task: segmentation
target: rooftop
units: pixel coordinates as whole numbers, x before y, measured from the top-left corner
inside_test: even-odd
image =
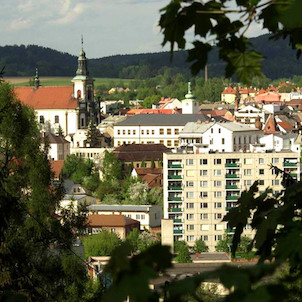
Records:
[[[91,227],[123,227],[133,225],[139,225],[138,221],[122,215],[101,215],[93,214],[88,217],[87,222]]]
[[[89,211],[118,211],[139,212],[146,212],[150,210],[155,205],[114,205],[94,204],[87,207]]]

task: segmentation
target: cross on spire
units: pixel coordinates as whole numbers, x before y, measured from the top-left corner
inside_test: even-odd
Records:
[[[81,34],[81,47],[83,51],[83,34]]]

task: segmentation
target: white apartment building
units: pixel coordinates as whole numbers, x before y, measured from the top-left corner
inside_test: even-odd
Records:
[[[162,144],[169,148],[175,148],[179,146],[179,134],[188,122],[195,122],[199,121],[204,122],[211,119],[202,114],[179,114],[163,115],[143,114],[129,117],[125,120],[116,124],[114,127],[114,148],[124,144]],[[217,116],[216,120],[225,120],[222,118]]]
[[[161,226],[162,212],[162,207],[159,205],[106,205],[94,204],[89,206],[88,205],[88,209],[90,214],[106,215],[123,215],[132,219],[139,221],[141,230],[150,230],[150,228],[155,228]]]
[[[212,151],[225,152],[230,152],[242,150],[244,151],[249,149],[250,144],[256,143],[263,136],[263,132],[257,129],[241,124],[230,122],[210,122],[206,121],[205,123],[198,122],[196,123],[190,122],[185,125],[179,136],[180,142],[180,146],[192,146],[196,144],[202,145],[203,147]]]
[[[255,127],[255,124],[258,118],[260,121],[263,125],[265,122],[265,114],[263,110],[254,106],[250,105],[246,106],[244,106],[240,108],[236,111],[234,113],[235,120],[236,122],[252,126],[253,127]]]
[[[279,152],[230,152],[202,153],[195,146],[191,152],[182,150],[164,154],[163,161],[164,218],[173,220],[173,232],[174,240],[184,240],[192,247],[196,239],[200,238],[205,241],[210,251],[214,251],[218,241],[222,239],[225,232],[233,232],[222,219],[229,209],[234,206],[242,191],[248,189],[257,179],[259,182],[259,189],[262,193],[267,187],[271,187],[274,193],[280,192],[283,188],[281,184],[281,176],[274,173],[269,166],[272,164],[289,173],[293,177],[299,179],[300,175],[299,153],[288,150],[283,150]],[[244,233],[249,236],[254,236],[252,231],[248,225]],[[164,234],[165,229],[161,228]]]

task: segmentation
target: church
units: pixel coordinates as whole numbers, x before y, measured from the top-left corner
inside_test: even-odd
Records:
[[[37,69],[34,83],[34,87],[27,86],[14,88],[17,98],[26,105],[34,109],[36,113],[38,122],[41,124],[42,130],[49,132],[56,133],[60,127],[64,136],[73,136],[78,129],[86,129],[89,123],[98,124],[100,121],[100,102],[94,98],[94,80],[89,74],[86,55],[83,49],[83,41],[80,54],[78,58],[78,66],[75,77],[72,80],[73,85],[67,86],[49,86],[41,87],[39,79],[38,71]]]

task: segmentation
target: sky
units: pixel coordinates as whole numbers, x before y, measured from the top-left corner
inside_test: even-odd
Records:
[[[0,45],[26,45],[33,44],[51,48],[78,56],[81,45],[81,33],[84,38],[84,48],[88,58],[97,58],[119,54],[127,54],[153,52],[168,50],[168,45],[164,49],[161,45],[163,37],[157,24],[160,16],[159,10],[169,3],[169,0],[0,0]],[[263,34],[259,25],[253,25],[247,35],[251,37]]]

